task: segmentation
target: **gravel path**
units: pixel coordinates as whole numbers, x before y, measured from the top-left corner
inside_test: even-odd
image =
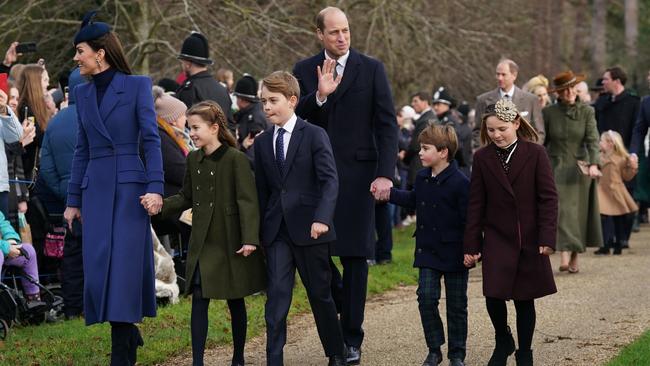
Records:
[[[558,273],[559,255],[551,257],[559,293],[536,301],[537,325],[533,346],[536,365],[602,365],[615,356],[621,347],[631,342],[650,327],[650,295],[648,283],[650,276],[650,226],[644,225],[641,232],[633,235],[630,248],[620,256],[594,256],[591,249],[580,257],[580,274]],[[414,287],[402,287],[372,299],[367,303],[364,327],[366,334],[363,346],[362,364],[375,366],[420,365],[427,352],[421,328]],[[482,296],[480,270],[473,270],[470,275],[469,296],[469,327],[467,365],[485,365],[493,349],[493,334]],[[309,313],[291,320],[288,333],[288,343],[285,347],[285,366],[327,365],[327,361],[323,354],[312,318]],[[265,340],[262,336],[248,341],[246,348],[247,365],[265,365]],[[231,349],[227,346],[208,350],[206,354],[206,365],[229,365]],[[191,358],[187,356],[169,360],[165,365],[191,365]],[[509,302],[508,307],[511,327],[515,333],[514,306]],[[440,305],[444,320],[444,298]],[[513,356],[508,365],[515,365]]]

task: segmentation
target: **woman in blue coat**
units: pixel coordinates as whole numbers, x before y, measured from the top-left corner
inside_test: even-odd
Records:
[[[68,191],[67,206],[64,216],[70,226],[74,219],[81,219],[83,224],[84,312],[87,325],[109,321],[111,325],[112,348],[111,365],[135,365],[137,348],[143,344],[140,334],[134,323],[141,322],[144,316],[152,317],[156,315],[153,256],[149,214],[157,213],[162,206],[163,174],[160,145],[149,78],[132,75],[118,38],[107,23],[92,22],[93,12],[86,15],[74,41],[76,53],[74,58],[82,75],[93,77],[90,82],[77,86],[74,90],[79,123],[78,134]],[[146,196],[151,204],[145,209],[140,203],[140,196]],[[139,158],[139,143],[143,145],[145,164]]]

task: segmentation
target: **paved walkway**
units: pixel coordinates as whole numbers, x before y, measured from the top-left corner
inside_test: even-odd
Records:
[[[537,325],[533,346],[536,365],[602,365],[615,356],[620,348],[632,341],[650,327],[650,285],[650,226],[644,225],[640,233],[634,235],[631,242],[632,249],[627,250],[620,256],[594,256],[591,249],[580,257],[580,274],[558,273],[559,255],[551,256],[559,293],[536,301]],[[372,366],[420,365],[427,352],[421,328],[414,287],[402,287],[370,300],[367,304],[362,364]],[[482,296],[480,270],[473,270],[470,275],[469,298],[469,327],[467,365],[486,365],[493,347],[493,334]],[[323,354],[314,325],[312,316],[308,314],[293,319],[290,323],[288,335],[289,342],[285,348],[285,364],[289,366],[326,365],[327,361]],[[263,336],[248,341],[246,351],[247,365],[265,365],[265,341]],[[206,365],[230,365],[230,346],[206,351]],[[168,361],[167,365],[191,365],[191,359],[186,356]],[[509,302],[509,322],[515,333],[514,306]],[[440,306],[444,316],[444,298]],[[514,356],[508,365],[515,365]]]

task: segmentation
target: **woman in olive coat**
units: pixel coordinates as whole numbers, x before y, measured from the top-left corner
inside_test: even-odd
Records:
[[[558,74],[554,79],[554,91],[559,94],[558,103],[547,107],[542,110],[546,134],[545,144],[550,159],[559,196],[559,221],[557,243],[557,250],[561,252],[561,260],[560,271],[578,272],[578,253],[585,252],[585,246],[601,247],[603,243],[599,211],[595,177],[600,174],[597,166],[599,157],[599,137],[593,108],[577,101],[575,86],[585,78],[581,75],[575,75],[570,71]],[[577,166],[578,159],[589,163],[589,176],[582,175]]]

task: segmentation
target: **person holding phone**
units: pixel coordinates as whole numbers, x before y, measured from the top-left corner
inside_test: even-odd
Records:
[[[22,127],[13,111],[8,105],[9,98],[4,88],[0,88],[0,175],[0,211],[5,217],[8,216],[9,207],[8,206],[8,198],[10,189],[9,182],[9,178],[7,158],[5,150],[5,143],[15,143],[19,141],[23,132]]]
[[[76,87],[73,91],[79,118],[77,143],[74,154],[64,217],[71,227],[74,220],[81,220],[84,241],[93,245],[83,246],[84,288],[84,317],[87,325],[106,322],[111,324],[111,346],[110,365],[136,365],[138,347],[145,344],[135,323],[142,322],[144,317],[156,317],[155,281],[150,216],[161,211],[164,181],[160,143],[152,94],[152,83],[150,77],[133,75],[118,37],[108,24],[93,21],[96,11],[86,13],[74,40],[76,52],[73,60],[78,64],[81,75],[91,77],[90,81]],[[146,209],[140,202],[141,195],[148,203]],[[141,145],[144,159],[140,158]]]

